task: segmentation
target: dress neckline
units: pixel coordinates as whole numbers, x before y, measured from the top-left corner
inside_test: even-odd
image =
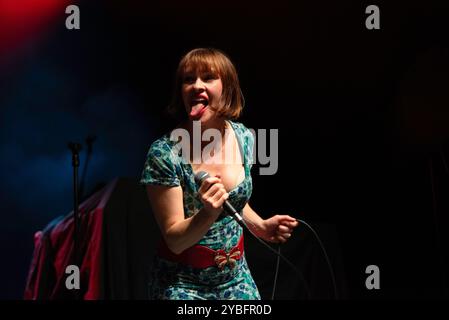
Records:
[[[241,157],[241,158],[243,162],[244,176],[243,180],[237,184],[234,188],[227,192],[230,194],[238,190],[238,189],[242,184],[246,182],[247,178],[246,161],[246,156],[244,150],[243,144],[241,140],[241,137],[236,133],[236,129],[235,125],[232,121],[228,120],[224,120],[229,124],[233,131],[235,137],[237,141],[237,143]],[[190,175],[191,179],[192,180],[195,187],[196,191],[198,191],[198,187],[195,182],[194,179],[195,173],[191,164],[188,160],[186,164],[190,171]]]

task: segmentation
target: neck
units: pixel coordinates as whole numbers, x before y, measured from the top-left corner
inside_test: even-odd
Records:
[[[226,120],[223,118],[215,118],[205,122],[200,122],[201,132],[202,135],[204,131],[208,129],[215,129],[220,131],[223,137],[226,128],[227,126]],[[184,125],[184,126],[189,132],[192,136],[193,130],[193,122],[192,120],[188,120]]]
[[[222,148],[223,144],[225,140],[226,129],[228,125],[224,118],[215,118],[204,123],[200,123],[201,133],[201,137],[202,137],[205,130],[210,129],[215,129],[220,131],[221,138],[221,144],[218,148]],[[193,120],[189,120],[182,125],[189,133],[191,150],[193,150],[193,140],[195,136],[193,129]],[[212,142],[210,141],[204,141],[201,139],[201,152],[203,152],[204,148]],[[212,143],[216,143],[219,141],[215,141]],[[191,153],[191,158],[193,155]],[[190,159],[193,160],[193,158]]]

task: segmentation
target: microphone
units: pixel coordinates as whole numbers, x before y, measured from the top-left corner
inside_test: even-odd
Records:
[[[226,200],[225,200],[222,206],[224,211],[234,219],[242,228],[246,228],[246,225],[242,217],[232,205]],[[195,174],[195,181],[198,186],[200,186],[204,180],[210,177],[208,173],[204,171],[201,171]]]

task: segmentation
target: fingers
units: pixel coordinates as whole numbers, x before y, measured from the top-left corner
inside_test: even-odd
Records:
[[[292,235],[292,229],[287,227],[283,225],[278,225],[276,229],[274,230],[274,234],[269,239],[270,242],[277,243],[285,243]]]
[[[278,228],[278,233],[291,233],[292,231],[292,229],[284,225],[279,225]]]
[[[277,227],[275,230],[275,235],[270,238],[270,241],[276,243],[283,243],[287,242],[289,238],[291,238],[294,227],[295,229],[299,224],[297,220],[296,222],[296,219],[291,217],[287,215],[277,215],[278,223]]]
[[[278,219],[280,225],[284,225],[288,227],[293,228],[297,227],[299,224],[299,222],[294,218],[288,215],[277,215]]]
[[[217,183],[213,185],[203,194],[203,200],[210,199],[211,197],[211,200],[216,201],[223,195],[227,193],[225,189],[223,184],[219,183]]]
[[[201,199],[203,203],[211,208],[216,209],[221,208],[224,202],[224,201],[228,199],[229,195],[221,182],[221,180],[218,175],[218,177],[210,177],[205,180],[202,184],[199,190],[200,196],[201,194]]]
[[[284,227],[286,229],[281,231],[279,227],[278,230],[276,233],[276,237],[282,242],[284,242],[291,237],[292,230]]]
[[[292,222],[296,221],[296,219],[288,215],[277,215],[280,220]]]
[[[224,187],[220,188],[219,188],[216,193],[212,196],[210,197],[210,201],[211,201],[213,206],[217,208],[221,207],[223,204],[226,199],[227,201],[228,196],[229,196]]]
[[[268,235],[265,239],[271,242],[276,243],[283,243],[287,242],[289,238],[291,238],[293,230],[299,225],[299,222],[294,218],[288,215],[275,215],[265,221],[268,228]]]
[[[295,220],[295,221],[290,223],[290,226],[293,228],[297,227],[299,224],[299,222]]]
[[[210,177],[206,179],[202,182],[202,183],[198,191],[201,195],[202,195],[207,192],[209,188],[213,185],[220,182],[221,181],[220,178],[216,177]]]

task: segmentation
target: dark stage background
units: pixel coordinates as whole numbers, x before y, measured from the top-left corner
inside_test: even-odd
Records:
[[[276,213],[292,214],[313,224],[333,226],[336,231],[344,269],[348,298],[361,299],[397,298],[436,298],[449,296],[447,245],[449,178],[449,52],[447,31],[449,5],[430,1],[417,5],[404,1],[391,3],[356,1],[225,1],[106,1],[0,0],[0,75],[1,167],[0,282],[0,299],[21,299],[33,248],[33,234],[54,218],[72,211],[71,155],[66,145],[68,141],[83,141],[88,134],[97,136],[85,178],[85,195],[116,177],[139,178],[149,144],[168,129],[169,122],[160,116],[170,97],[175,68],[182,54],[195,47],[211,45],[228,53],[237,66],[246,105],[241,121],[249,128],[279,128],[279,170],[275,176],[259,176],[257,164],[253,169],[254,192],[250,203],[264,218]],[[78,4],[81,12],[81,30],[65,29],[65,6]],[[372,263],[380,268],[381,290],[365,289],[365,268]],[[365,8],[372,3],[380,7],[381,30],[367,30]],[[81,154],[81,172],[86,163],[85,146]]]

